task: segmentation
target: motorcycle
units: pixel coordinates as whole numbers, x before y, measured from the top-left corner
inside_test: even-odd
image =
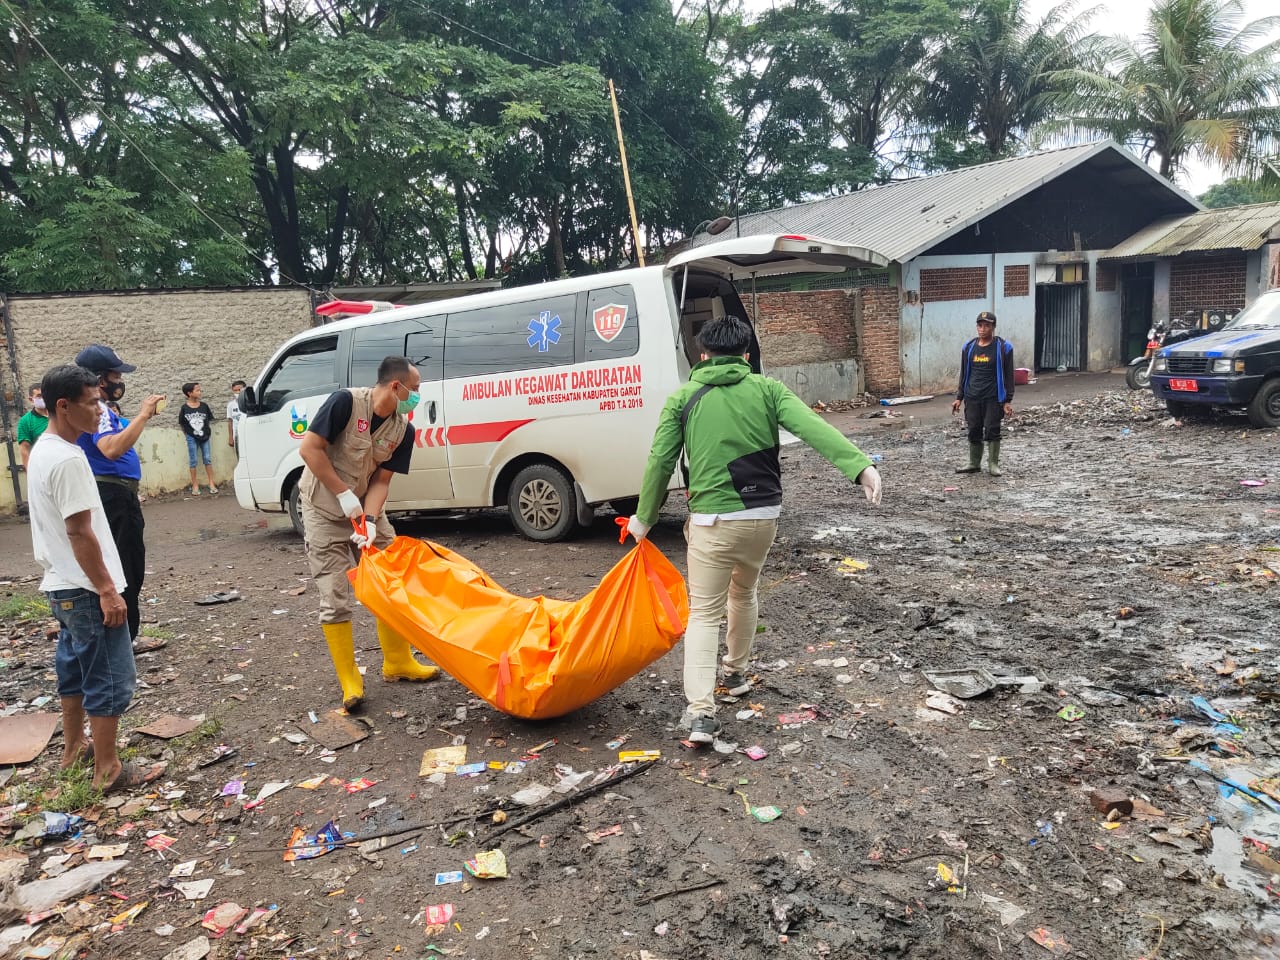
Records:
[[[1130,390],[1140,390],[1149,389],[1151,374],[1157,354],[1162,347],[1199,335],[1204,332],[1195,325],[1174,327],[1162,320],[1157,320],[1148,332],[1148,341],[1144,353],[1130,362],[1126,371],[1126,383]]]

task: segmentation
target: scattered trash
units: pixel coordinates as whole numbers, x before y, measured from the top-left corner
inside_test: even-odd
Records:
[[[330,711],[321,715],[307,732],[314,739],[329,750],[337,750],[364,740],[370,735],[370,728],[339,711]]]
[[[1134,808],[1134,801],[1125,794],[1112,791],[1095,790],[1090,794],[1090,799],[1094,807],[1101,813],[1108,816],[1114,813],[1125,816],[1132,815]]]
[[[1135,615],[1136,611],[1131,607],[1125,606],[1121,606],[1116,614],[1116,620],[1125,620],[1130,619]]]
[[[174,950],[165,955],[160,960],[201,960],[209,954],[211,947],[209,939],[202,935]]]
[[[803,709],[798,711],[789,713],[781,714],[778,717],[780,723],[785,726],[804,724],[810,723],[816,721],[817,717],[817,713],[812,709]]]
[[[0,765],[22,765],[33,760],[43,752],[61,720],[58,714],[48,713],[27,713],[0,717]]]
[[[465,745],[429,749],[423,752],[418,776],[425,777],[437,773],[454,773],[458,766],[465,764],[467,749]]]
[[[1026,910],[1006,900],[987,894],[979,894],[980,901],[998,916],[1002,926],[1009,927],[1028,912]]]
[[[958,714],[963,708],[961,703],[951,695],[940,691],[930,691],[926,697],[925,706],[929,709],[953,715]]]
[[[754,761],[761,760],[768,756],[768,752],[762,747],[758,745],[754,745],[742,751],[747,757]]]
[[[17,886],[9,900],[10,904],[24,914],[44,912],[51,909],[61,902],[76,899],[98,886],[102,881],[130,865],[130,860],[113,860],[82,865],[51,879],[35,881]]]
[[[970,699],[989,692],[997,685],[995,677],[987,670],[975,667],[962,669],[941,671],[929,670],[922,671],[924,677],[939,691],[961,699]]]
[[[621,835],[623,830],[621,823],[608,827],[586,833],[587,838],[593,843],[598,843],[608,837]]]
[[[430,905],[425,908],[426,932],[429,937],[442,932],[453,917],[455,909],[453,903]]]
[[[208,896],[215,881],[212,877],[194,881],[183,881],[174,883],[173,887],[179,891],[187,901],[199,901],[204,899]]]
[[[618,761],[621,763],[644,762],[654,761],[661,758],[661,752],[658,750],[635,750],[631,751],[620,751],[618,755]]]
[[[247,811],[254,809],[263,804],[269,797],[286,789],[291,785],[289,781],[282,782],[270,782],[264,785],[259,791],[255,799],[245,804],[243,808]]]
[[[157,738],[166,740],[185,735],[196,729],[204,720],[203,716],[192,716],[184,717],[171,714],[167,714],[159,717],[144,726],[137,728],[135,732]]]
[[[878,401],[881,406],[892,406],[908,404],[928,401],[933,399],[935,395],[919,395],[917,396],[911,396],[888,398],[882,398]]]
[[[869,568],[869,564],[865,561],[860,560],[850,557],[845,557],[838,562],[836,569],[837,573],[844,576],[848,576],[865,571]]]
[[[510,798],[512,802],[522,806],[529,806],[537,803],[545,799],[553,792],[550,787],[540,784],[534,784],[512,794]]]
[[[480,879],[507,878],[508,874],[505,855],[501,849],[497,849],[478,853],[475,858],[464,862],[464,866],[469,873]]]
[[[200,599],[193,601],[196,605],[214,605],[227,603],[237,601],[241,599],[241,595],[239,590],[232,590],[212,593]]]
[[[219,795],[223,797],[237,797],[243,794],[245,785],[243,780],[234,779],[225,783],[222,788]]]
[[[283,857],[285,861],[312,859],[329,853],[343,840],[342,835],[332,819],[314,834],[306,834],[302,828],[295,827]]]
[[[991,732],[997,730],[999,726],[998,722],[978,719],[974,719],[969,722],[969,729],[977,731]]]
[[[1267,484],[1269,480],[1263,479],[1243,479],[1239,481],[1241,486],[1248,487],[1260,487]]]
[[[248,914],[249,910],[233,902],[226,902],[206,912],[201,923],[202,927],[212,932],[214,938],[221,938]]]
[[[1215,721],[1225,721],[1229,719],[1227,715],[1220,712],[1211,706],[1207,700],[1202,696],[1193,696],[1190,701],[1193,706],[1208,718]]]
[[[1086,715],[1086,711],[1076,704],[1072,703],[1064,706],[1057,712],[1056,716],[1061,719],[1068,722],[1075,722],[1083,719]]]
[[[1071,946],[1068,942],[1052,933],[1046,928],[1041,927],[1031,931],[1026,935],[1035,942],[1056,955],[1064,955],[1070,952]]]
[[[348,782],[344,784],[345,791],[349,794],[353,794],[368,789],[377,784],[377,781],[370,780],[367,778],[360,778]]]
[[[128,849],[129,843],[114,844],[96,845],[91,847],[85,855],[85,860],[111,860],[116,857],[123,856]]]
[[[777,819],[781,816],[782,812],[778,807],[770,805],[762,807],[753,807],[750,814],[758,821],[762,823],[768,823]]]
[[[439,873],[435,874],[435,885],[443,885],[462,882],[464,877],[463,871],[458,871]]]

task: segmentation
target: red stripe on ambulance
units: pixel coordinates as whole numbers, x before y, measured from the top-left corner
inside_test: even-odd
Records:
[[[415,429],[415,445],[420,448],[424,447],[433,448],[448,445],[460,445],[501,441],[516,429],[528,423],[533,422],[533,418],[526,419],[459,425],[447,428]]]

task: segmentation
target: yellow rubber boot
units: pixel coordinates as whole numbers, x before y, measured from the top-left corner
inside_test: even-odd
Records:
[[[355,662],[352,626],[350,621],[334,623],[322,623],[322,628],[343,694],[343,707],[348,711],[355,711],[362,705],[363,695],[363,679]]]
[[[425,665],[415,659],[409,642],[379,620],[377,626],[377,636],[383,652],[383,679],[389,682],[401,680],[418,681],[428,681],[436,678],[440,671],[438,667]]]

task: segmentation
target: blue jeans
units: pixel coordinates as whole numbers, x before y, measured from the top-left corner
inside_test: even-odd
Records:
[[[82,697],[85,714],[91,717],[119,717],[129,706],[136,687],[136,672],[128,623],[109,628],[104,624],[99,595],[89,590],[76,588],[49,592],[47,596],[53,613],[61,627],[54,655],[58,697]]]
[[[193,469],[197,466],[197,452],[201,454],[202,462],[206,465],[211,464],[211,447],[209,438],[199,440],[189,435],[184,435],[186,440],[189,459],[189,467]]]

